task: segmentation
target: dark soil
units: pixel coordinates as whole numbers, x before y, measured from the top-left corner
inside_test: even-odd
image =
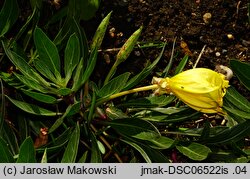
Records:
[[[174,66],[178,64],[181,59],[186,54],[190,55],[190,60],[186,68],[191,68],[197,59],[204,45],[207,45],[197,67],[204,67],[214,69],[217,64],[229,66],[229,59],[237,59],[241,61],[246,61],[250,62],[250,54],[249,50],[250,44],[250,23],[247,12],[247,0],[240,1],[228,0],[157,0],[111,0],[107,1],[101,1],[101,6],[97,13],[95,18],[83,23],[87,35],[91,38],[102,18],[113,10],[107,35],[102,46],[103,49],[111,49],[121,47],[128,37],[143,24],[143,31],[139,40],[141,42],[151,42],[155,43],[164,41],[168,42],[162,61],[159,65],[157,70],[160,71],[165,68],[171,55],[172,47],[174,38],[176,37],[175,56]],[[160,49],[154,48],[147,48],[149,49],[136,50],[122,66],[119,71],[128,70],[132,72],[140,71],[148,60],[154,60],[159,54]],[[99,68],[97,70],[100,77],[110,68],[114,60],[114,56],[117,52],[109,53],[102,53],[103,61],[100,60]],[[249,99],[250,94],[245,88],[240,85],[237,79],[234,76],[230,83]],[[203,15],[210,12],[211,17],[204,20]],[[183,47],[183,43],[188,46]]]

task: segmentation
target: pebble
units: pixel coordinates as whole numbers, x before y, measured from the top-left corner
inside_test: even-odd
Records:
[[[219,52],[217,52],[215,53],[216,57],[218,57],[222,54]]]
[[[204,20],[205,24],[209,24],[211,20],[212,16],[212,14],[210,13],[205,13],[203,16],[203,22]]]

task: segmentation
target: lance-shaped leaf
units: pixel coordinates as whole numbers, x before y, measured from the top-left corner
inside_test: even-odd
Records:
[[[73,163],[75,162],[78,151],[78,147],[80,136],[80,130],[79,123],[77,123],[76,126],[69,139],[68,144],[65,150],[63,157],[61,161],[63,163]]]
[[[22,74],[28,78],[29,78],[37,82],[37,83],[41,83],[43,86],[50,87],[50,84],[47,82],[37,73],[35,71],[27,62],[24,58],[13,51],[9,50],[7,47],[7,43],[3,41],[2,40],[2,44],[4,48],[6,54],[13,64],[20,70]]]
[[[237,60],[230,60],[230,65],[233,71],[239,79],[244,86],[249,90],[250,90],[250,63],[247,63],[241,62]]]
[[[1,137],[0,139],[0,154],[1,152],[0,159],[0,163],[14,163],[14,159],[12,154],[11,153],[11,152],[8,146],[10,144],[7,144]]]
[[[193,160],[200,161],[205,160],[208,156],[209,152],[210,154],[211,152],[210,148],[209,148],[204,145],[197,143],[193,142],[186,146],[182,145],[180,145],[176,146],[177,150],[186,156]]]
[[[104,98],[105,98],[113,94],[120,92],[124,86],[125,86],[128,79],[130,75],[130,74],[131,73],[127,72],[125,73],[124,73],[113,79],[108,83],[101,88],[98,92],[98,96]]]
[[[72,75],[72,73],[75,68],[79,62],[80,58],[80,45],[79,40],[76,34],[72,34],[74,35],[71,35],[66,46],[65,50],[64,65],[65,81],[66,85],[70,79]]]
[[[13,104],[19,108],[24,111],[35,115],[48,116],[54,116],[61,115],[61,113],[54,112],[37,106],[32,104],[27,103],[22,101],[15,100],[7,96],[6,96]]]
[[[106,31],[109,21],[110,17],[112,12],[110,12],[102,21],[98,27],[92,40],[92,43],[90,49],[92,52],[96,47],[97,51],[99,49],[101,45]]]
[[[18,5],[17,0],[5,0],[5,1],[1,10],[0,15],[0,37],[4,35],[4,34],[8,32],[8,31],[13,25],[16,21],[18,17],[19,13],[19,9]]]
[[[23,93],[38,101],[50,104],[53,104],[57,102],[57,99],[54,97],[49,95],[36,92],[33,91],[23,90]]]
[[[59,82],[61,82],[60,67],[61,69],[60,63],[60,59],[57,47],[56,46],[46,35],[40,28],[36,28],[34,32],[34,39],[35,45],[37,49],[39,56],[39,57],[37,60],[40,62],[36,62],[40,65],[45,65],[44,68],[48,68]],[[55,80],[52,78],[51,79],[51,74],[48,74],[46,69],[39,68],[39,71],[49,79],[51,80]]]
[[[17,160],[17,163],[36,163],[36,159],[35,152],[34,144],[31,138],[32,137],[27,137],[29,138],[25,139],[23,143],[21,144],[20,149],[19,156]]]

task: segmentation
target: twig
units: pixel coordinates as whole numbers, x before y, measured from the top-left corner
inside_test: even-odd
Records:
[[[206,45],[204,45],[195,63],[193,67],[194,68],[196,68],[197,65],[206,47]]]

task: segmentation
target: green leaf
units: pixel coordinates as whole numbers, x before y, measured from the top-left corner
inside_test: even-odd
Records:
[[[88,151],[85,151],[82,156],[79,160],[78,163],[86,163],[88,155]]]
[[[151,163],[151,160],[147,154],[143,149],[143,148],[139,146],[139,145],[134,142],[127,139],[125,140],[126,139],[122,139],[120,140],[128,144],[137,150],[142,156],[147,163]]]
[[[204,145],[198,143],[192,142],[190,144],[186,146],[180,145],[176,146],[177,150],[183,154],[184,155],[193,160],[197,161],[201,161],[206,159],[211,152],[210,148],[209,148]]]
[[[89,58],[88,60],[88,64],[85,70],[83,68],[83,57],[80,61],[80,62],[77,67],[73,80],[74,82],[72,87],[72,91],[77,91],[88,79],[92,73],[95,67],[97,58],[97,49],[94,49],[91,53]]]
[[[96,64],[98,52],[97,49],[98,48],[94,49],[91,53],[87,63],[88,64],[84,72],[81,80],[80,81],[80,85],[78,86],[81,86],[88,80],[94,69]]]
[[[0,15],[0,37],[1,37],[6,33],[9,31],[9,30],[14,24],[18,18],[20,10],[19,12],[19,9],[18,4],[16,0],[5,0],[5,1],[1,10]]]
[[[58,81],[61,82],[60,67],[61,69],[60,63],[60,59],[58,51],[56,46],[46,35],[40,28],[36,28],[34,32],[34,39],[35,45],[37,49],[39,55],[39,59],[37,59],[41,61],[40,65],[41,64],[46,64],[46,66],[55,76]],[[43,73],[44,74],[48,71],[44,70]],[[49,74],[48,73],[46,77],[48,78]]]
[[[93,132],[90,132],[90,135],[91,145],[92,143],[91,148],[91,156],[90,163],[102,163],[102,159],[100,151],[98,145],[97,140]]]
[[[250,63],[247,63],[241,62],[237,60],[230,60],[230,67],[231,67],[233,71],[239,79],[242,84],[249,90],[250,90]]]
[[[47,148],[45,148],[44,153],[41,160],[41,163],[47,163]]]
[[[92,18],[92,16],[93,18],[95,14],[99,7],[100,1],[101,0],[89,0],[85,1],[80,1],[79,4],[81,11],[80,16],[82,20],[88,20]]]
[[[127,72],[125,73],[124,73],[118,76],[110,81],[99,90],[97,94],[98,94],[99,97],[104,98],[108,97],[113,94],[120,92],[126,84],[127,81],[130,75],[130,74],[131,73]]]
[[[84,60],[82,57],[78,65],[77,66],[77,67],[73,76],[73,85],[71,89],[75,92],[76,91],[80,88],[80,82],[82,75],[84,72]]]
[[[23,57],[12,51],[7,48],[7,44],[3,41],[2,40],[2,44],[4,48],[6,54],[11,61],[21,72],[26,78],[29,78],[38,83],[41,83],[42,86],[50,87],[50,84],[47,82],[37,73],[35,71],[27,62]]]
[[[248,112],[243,111],[236,109],[235,109],[228,107],[224,106],[223,109],[225,109],[227,113],[233,114],[242,118],[246,119],[250,119],[250,113]]]
[[[243,139],[247,136],[250,135],[250,120],[246,120],[245,122],[239,123],[240,124],[234,126],[230,128],[225,129],[220,132],[200,142],[203,142],[207,144],[225,144],[229,143],[236,142]]]
[[[72,26],[73,32],[75,32],[76,33],[79,40],[80,46],[81,55],[80,56],[84,58],[82,59],[86,59],[88,56],[89,52],[89,48],[88,44],[89,42],[86,35],[84,30],[79,23],[74,17],[72,21]]]
[[[20,147],[20,149],[19,156],[17,160],[17,163],[36,163],[36,158],[34,144],[31,138],[32,137],[29,137],[24,140]]]
[[[181,107],[179,111],[177,109],[176,113],[173,113],[173,110],[168,110],[171,111],[172,114],[166,115],[159,113],[149,113],[147,116],[143,117],[142,118],[142,119],[152,121],[164,123],[168,124],[171,123],[182,122],[188,120],[194,120],[199,119],[199,118],[201,115],[201,113],[193,110],[194,109],[183,107]]]
[[[38,101],[45,103],[52,104],[57,103],[57,99],[55,97],[45,94],[35,92],[26,90],[23,90],[23,93]]]
[[[226,94],[224,97],[224,101],[226,101],[230,103],[233,107],[234,109],[238,109],[249,113],[250,111],[250,102],[236,90],[232,86],[227,89]],[[223,105],[227,107],[231,107],[226,105],[225,105],[226,103]]]
[[[175,142],[174,140],[164,136],[160,136],[160,137],[153,139],[148,142],[147,141],[148,146],[149,146],[155,149],[167,149],[173,146]]]
[[[160,134],[158,130],[154,125],[147,121],[135,118],[129,118],[125,119],[116,119],[109,122],[104,122],[109,125],[113,128],[118,132],[124,135],[133,137],[138,139],[151,141],[152,140],[157,138],[160,137]]]
[[[26,76],[15,73],[14,72],[14,76],[21,82],[26,86],[24,87],[23,85],[23,88],[27,89],[26,88],[26,87],[30,88],[30,89],[38,91],[44,93],[48,93],[53,92],[50,89],[43,86],[41,86],[41,84],[36,81],[35,81],[32,79],[26,77]],[[20,86],[16,87],[19,88],[19,87]]]
[[[113,106],[111,106],[107,108],[106,107],[105,111],[109,119],[113,120],[116,119],[126,118],[130,117],[121,110]]]
[[[1,131],[0,132],[1,132],[1,136],[4,141],[8,144],[9,149],[10,149],[12,154],[14,155],[18,154],[19,150],[18,138],[17,140],[17,138],[15,128],[14,130],[12,126],[11,126],[5,122],[3,123],[3,127]]]
[[[71,132],[70,128],[66,128],[68,129],[64,130],[62,134],[61,134],[52,141],[45,145],[41,147],[36,149],[37,152],[42,153],[40,152],[44,153],[45,148],[47,151],[47,153],[52,152],[57,152],[63,149],[64,149],[64,147],[67,143],[71,134]]]
[[[39,72],[48,79],[55,83],[57,83],[57,80],[55,76],[48,66],[48,64],[47,64],[43,61],[39,59],[41,58],[38,58],[34,59],[33,63],[37,71]]]
[[[188,61],[188,57],[190,56],[186,55],[185,55],[177,67],[176,67],[174,75],[178,74],[178,73],[182,72],[185,66]]]
[[[79,112],[82,103],[81,102],[77,102],[72,105],[69,105],[66,110],[62,117],[58,118],[52,126],[50,127],[49,132],[50,133],[51,133],[59,127],[63,122],[63,120],[67,117],[69,117]]]
[[[63,155],[63,159],[62,157],[61,163],[75,163],[76,158],[78,151],[78,147],[80,136],[80,129],[78,121],[76,125],[76,126],[69,139],[68,144]]]
[[[118,105],[118,106],[127,107],[136,107],[140,108],[155,107],[165,106],[171,103],[175,98],[175,96],[171,95],[167,96],[163,95],[159,96],[153,96],[142,98],[135,99],[129,100],[128,101]]]
[[[0,94],[1,94],[0,99],[1,99],[0,110],[1,111],[0,116],[0,136],[2,136],[1,134],[3,125],[5,118],[4,120],[5,116],[5,106],[6,106],[5,102],[4,89],[3,84],[1,78],[0,79],[0,89],[1,93]]]
[[[161,150],[151,148],[150,146],[144,145],[140,145],[144,151],[145,151],[152,161],[154,163],[170,163],[170,161],[165,154],[161,153]]]
[[[53,41],[54,44],[58,46],[61,44],[65,44],[66,43],[66,39],[72,34],[72,26],[73,18],[68,16],[67,17],[63,25],[60,29],[58,33]]]
[[[152,64],[144,68],[140,73],[136,75],[128,81],[124,89],[125,90],[131,89],[131,88],[135,86],[148,76],[156,66],[160,60],[164,52],[166,46],[166,42],[165,42],[163,47],[159,55],[154,61]]]
[[[76,34],[75,33],[71,35],[67,43],[64,54],[64,69],[66,84],[67,84],[70,79],[72,75],[72,73],[75,68],[79,62],[80,58],[80,45],[79,40]]]
[[[61,88],[57,90],[56,89],[57,94],[64,96],[66,96],[70,94],[71,93],[72,93],[71,89],[67,88]]]
[[[97,139],[97,144],[99,149],[102,154],[105,154],[106,150],[104,145],[98,140]]]
[[[10,151],[8,147],[8,145],[1,137],[0,139],[0,154],[1,152],[0,159],[0,163],[14,163],[14,159],[13,156]]]
[[[28,104],[28,103],[16,100],[13,99],[7,96],[6,96],[13,104],[24,111],[35,115],[48,116],[57,116],[62,114],[60,113],[59,113],[51,111],[48,110],[37,106],[32,104]]]
[[[101,45],[106,31],[109,21],[112,12],[110,12],[102,21],[99,25],[92,40],[92,43],[90,48],[91,52],[95,50],[95,49],[97,50],[99,49]]]

